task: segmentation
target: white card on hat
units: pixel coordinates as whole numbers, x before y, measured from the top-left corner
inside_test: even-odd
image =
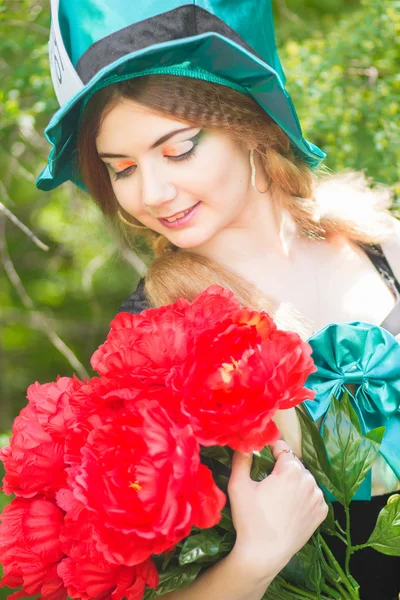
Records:
[[[58,14],[59,8],[59,0],[51,0],[51,23],[49,47],[50,70],[54,88],[60,106],[63,106],[68,100],[76,95],[84,86],[82,81],[76,71],[66,51],[63,41],[59,24]]]

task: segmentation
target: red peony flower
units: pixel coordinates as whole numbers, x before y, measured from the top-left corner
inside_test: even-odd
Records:
[[[315,399],[315,391],[303,387],[309,375],[317,370],[311,357],[312,347],[306,342],[302,341],[296,333],[287,331],[277,330],[272,332],[269,341],[261,345],[263,366],[266,372],[274,372],[275,376],[269,378],[267,384],[267,392],[274,395],[280,393],[279,409],[289,409],[308,399]]]
[[[94,542],[92,528],[86,521],[78,522],[66,519],[65,524],[60,535],[64,550],[69,555],[58,565],[58,574],[63,580],[70,598],[78,598],[84,600],[121,600],[125,598],[129,600],[142,600],[146,585],[154,589],[158,584],[158,573],[153,561],[149,559],[138,565],[129,567],[122,565],[110,565],[98,551]]]
[[[42,498],[28,499],[17,498],[5,507],[1,516],[2,523],[0,527],[0,562],[3,566],[4,574],[0,585],[14,588],[22,586],[22,590],[10,595],[9,600],[15,600],[39,594],[43,600],[64,600],[67,596],[63,581],[57,574],[57,565],[63,556],[59,535],[63,523],[64,515],[52,500]]]
[[[266,313],[258,313],[244,309],[221,323],[216,327],[199,335],[192,343],[188,357],[181,366],[174,367],[168,382],[180,399],[182,413],[188,420],[200,444],[207,446],[216,445],[228,445],[233,448],[247,452],[260,449],[278,439],[279,431],[271,419],[278,409],[294,406],[307,398],[313,398],[315,393],[302,387],[308,376],[315,368],[310,357],[311,347],[295,333],[279,331]]]
[[[65,461],[70,465],[80,463],[81,459],[80,450],[84,445],[89,434],[95,428],[103,425],[107,422],[113,422],[117,414],[132,406],[139,400],[144,398],[148,400],[152,398],[156,399],[160,402],[167,396],[171,396],[171,392],[164,386],[158,385],[145,384],[141,378],[128,375],[124,375],[117,378],[95,377],[86,382],[69,397],[69,408],[73,417],[71,427],[66,437],[64,446],[65,450]],[[165,399],[164,404],[169,405],[169,401]]]
[[[186,349],[188,334],[185,324],[184,309],[189,303],[182,300],[174,304],[156,309],[150,309],[139,315],[132,315],[128,313],[121,313],[111,322],[111,328],[106,341],[92,356],[91,365],[100,375],[117,376],[125,374],[141,375],[146,378],[150,376],[162,381],[176,361],[180,362],[186,354]]]
[[[146,586],[155,589],[158,584],[158,573],[153,561],[149,559],[139,565],[130,567],[111,565],[104,561],[90,561],[86,559],[75,559],[68,557],[61,562],[58,568],[58,573],[67,588],[69,597],[85,600],[123,600],[142,600]]]
[[[2,585],[23,588],[12,596],[16,599],[37,594],[45,600],[64,600],[67,596],[87,600],[141,600],[147,586],[156,588],[159,576],[150,556],[171,550],[195,528],[211,528],[219,522],[226,497],[214,482],[211,471],[200,462],[200,445],[226,445],[245,451],[260,449],[278,437],[278,431],[272,419],[277,410],[292,407],[315,394],[303,387],[308,375],[315,370],[310,356],[312,348],[295,334],[278,330],[269,315],[243,308],[231,292],[214,285],[190,302],[184,300],[137,315],[121,314],[114,320],[107,340],[92,357],[92,365],[101,375],[88,381],[63,378],[52,384],[30,386],[27,406],[15,421],[10,445],[0,452],[6,468],[4,491],[20,495],[4,511],[0,534],[0,561],[4,566]]]
[[[54,497],[57,490],[65,484],[66,476],[64,468],[64,442],[71,420],[68,407],[69,395],[83,384],[77,379],[59,378],[56,382],[42,385],[35,383],[28,388],[27,396],[29,401],[28,405],[21,410],[20,414],[14,421],[10,445],[0,450],[0,459],[4,464],[6,474],[3,481],[4,485],[3,490],[6,494],[14,494],[18,496],[28,498],[40,494]],[[69,425],[65,422],[69,418]]]
[[[193,337],[201,332],[214,327],[227,318],[238,311],[241,307],[240,303],[233,293],[222,286],[212,285],[204,291],[196,296],[192,302],[186,307],[184,312],[187,323],[190,324],[190,336]]]
[[[186,358],[189,341],[203,331],[211,328],[232,313],[237,311],[240,305],[233,293],[219,286],[211,286],[204,292],[198,295],[192,303],[182,299],[170,305],[144,311],[139,315],[132,315],[128,313],[121,313],[111,322],[111,328],[106,341],[92,356],[91,365],[99,374],[112,377],[129,374],[145,377],[148,383],[151,377],[155,382],[164,383],[166,377],[174,365],[179,364]]]
[[[127,374],[120,377],[94,377],[84,383],[75,391],[71,395],[69,399],[69,404],[70,410],[74,417],[74,426],[80,427],[86,420],[92,416],[109,413],[111,419],[113,413],[135,404],[136,400],[141,398],[144,392],[148,398],[150,396],[158,397],[159,389],[163,390],[165,386],[155,384],[151,381],[144,381],[142,378],[132,375]]]
[[[199,447],[189,426],[178,427],[156,401],[140,400],[128,409],[115,413],[113,420],[99,421],[89,434],[84,446],[80,450],[80,464],[76,463],[69,470],[68,484],[72,493],[61,491],[57,496],[57,500],[71,517],[90,524],[97,549],[109,563],[133,566],[143,562],[153,553],[158,554],[173,547],[190,532],[192,526],[211,527],[218,522],[226,497],[217,487],[208,468],[200,464]]]

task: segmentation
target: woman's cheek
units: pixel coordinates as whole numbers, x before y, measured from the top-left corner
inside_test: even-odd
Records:
[[[113,187],[114,193],[119,205],[127,212],[133,216],[139,215],[140,211],[143,214],[144,211],[140,209],[140,202],[139,197],[136,191],[134,190],[124,182],[125,185],[119,185],[123,182],[114,182]]]

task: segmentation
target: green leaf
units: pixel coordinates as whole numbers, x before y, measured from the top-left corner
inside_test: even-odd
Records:
[[[214,480],[220,489],[226,493],[231,469],[233,452],[229,447],[212,446],[210,447],[201,447],[201,454],[202,462],[208,466],[212,472]]]
[[[228,506],[225,506],[221,514],[222,516],[220,522],[218,523],[218,527],[222,528],[228,532],[235,533],[235,531],[232,519],[231,512]]]
[[[272,471],[274,467],[275,461],[273,456],[269,447],[267,446],[260,451],[253,453],[253,460],[251,472],[251,478],[256,481],[261,481],[267,477]]]
[[[320,590],[322,581],[322,573],[321,566],[317,549],[311,544],[311,543],[307,543],[298,553],[296,553],[281,572],[281,574],[288,582],[305,586],[311,591],[315,591]]]
[[[362,431],[360,422],[358,417],[350,401],[348,391],[345,391],[342,395],[339,405],[346,415],[348,417],[360,436],[362,435]],[[335,396],[334,399],[338,402]]]
[[[227,467],[231,470],[232,460],[232,451],[229,447],[225,446],[213,446],[209,447],[201,447],[201,456],[204,457],[215,460]]]
[[[400,494],[391,501],[380,511],[375,528],[367,542],[368,545],[381,553],[392,556],[400,556]]]
[[[176,549],[174,548],[168,552],[164,555],[164,559],[162,565],[162,570],[166,570],[170,562],[174,557]]]
[[[306,600],[305,590],[299,590],[302,592],[301,595],[293,591],[289,591],[285,584],[285,580],[279,574],[271,583],[262,599],[263,600]]]
[[[224,536],[220,545],[219,553],[222,554],[229,553],[232,549],[235,543],[236,538],[236,534],[228,533],[227,532]]]
[[[323,439],[320,434],[316,425],[301,409],[295,408],[299,418],[302,431],[302,455],[304,463],[313,475],[318,483],[323,486],[333,494],[339,501],[343,501],[343,496],[339,488],[339,484],[329,462]]]
[[[332,564],[330,561],[327,561],[324,550],[322,546],[321,541],[323,541],[324,545],[328,545],[327,544],[319,531],[312,538],[316,548],[321,566],[324,582],[323,580],[322,584],[331,584],[336,582],[343,581],[342,576],[336,567],[335,563]],[[339,596],[333,596],[336,598]],[[336,558],[333,559],[336,561]]]
[[[323,437],[333,473],[336,475],[336,485],[341,492],[340,497],[335,494],[338,500],[343,504],[348,505],[370,470],[378,454],[385,430],[384,426],[377,428],[363,435],[360,432],[360,427],[354,424],[359,421],[347,395],[345,394],[340,402],[333,397],[325,419]]]
[[[0,492],[0,515],[6,505],[10,504],[14,496],[9,496],[5,494],[2,492]]]
[[[234,545],[236,539],[236,535],[232,533],[226,533],[223,537],[219,547],[218,553],[213,555],[205,555],[197,559],[196,563],[202,565],[202,568],[211,566],[223,558],[230,553]]]
[[[213,471],[214,480],[218,487],[226,494],[227,494],[227,490],[229,481],[229,477],[226,475],[220,473],[216,473]]]
[[[145,594],[145,600],[152,600],[157,597],[189,585],[195,580],[201,569],[200,565],[191,564],[186,566],[175,566],[168,568],[168,570],[160,573],[160,578],[157,590],[147,590]]]
[[[233,450],[226,446],[213,446],[209,447],[202,447],[200,452],[202,463],[206,465],[211,471],[213,475],[213,478],[218,487],[227,495],[227,491],[232,464]]]
[[[179,561],[180,565],[183,565],[195,562],[204,557],[217,555],[219,553],[222,537],[212,529],[208,529],[203,531],[199,534],[188,537],[183,546],[179,556]]]

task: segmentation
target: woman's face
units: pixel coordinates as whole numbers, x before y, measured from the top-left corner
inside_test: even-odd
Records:
[[[227,135],[189,126],[183,122],[162,116],[139,104],[123,98],[105,115],[96,141],[97,151],[107,167],[114,192],[121,207],[145,226],[165,236],[175,245],[182,248],[192,248],[204,244],[223,229],[240,225],[242,215],[248,210],[250,183],[249,149],[235,141]]]

